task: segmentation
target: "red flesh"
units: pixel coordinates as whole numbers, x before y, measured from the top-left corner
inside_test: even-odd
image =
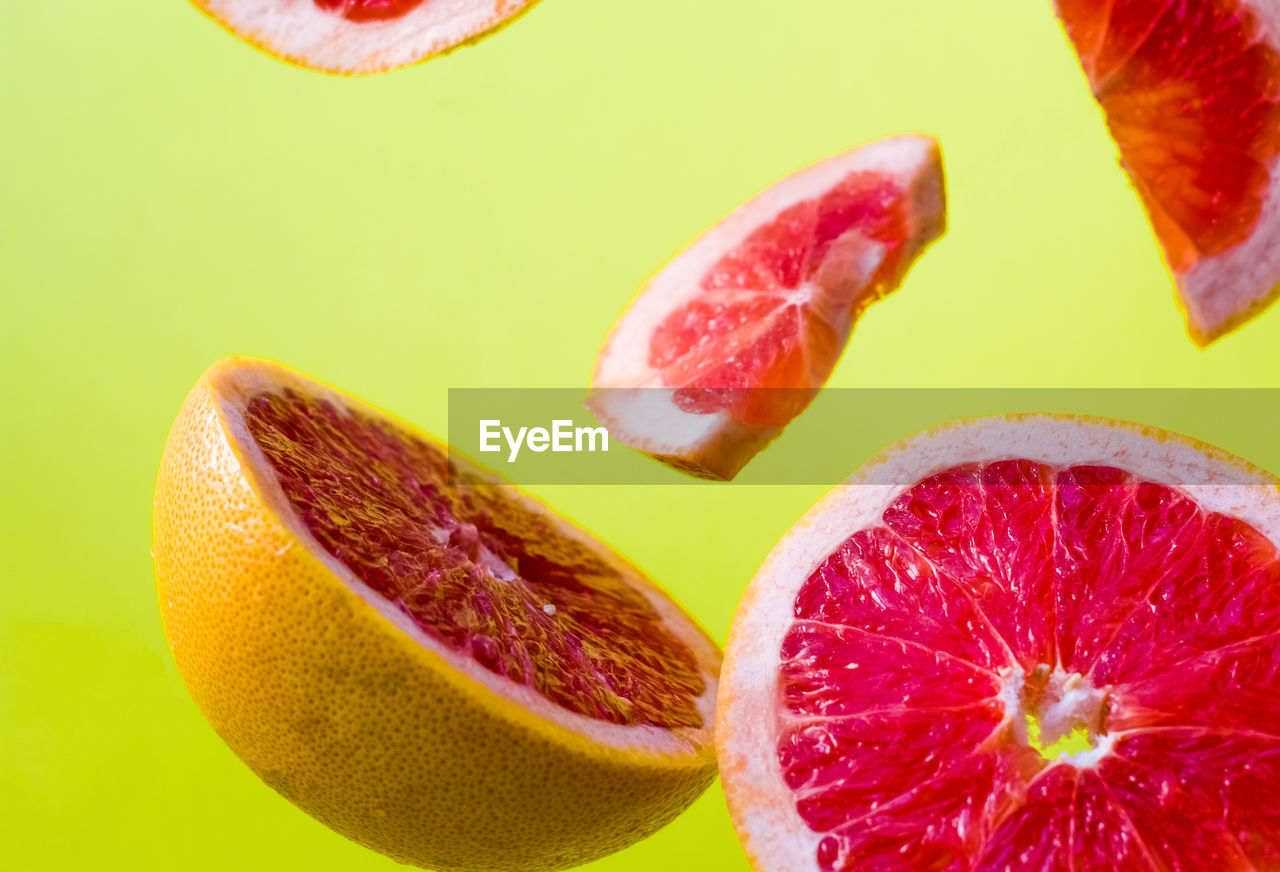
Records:
[[[584,546],[556,531],[546,520],[452,466],[439,449],[387,423],[293,391],[252,397],[244,411],[247,428],[268,460],[292,508],[318,543],[376,592],[397,606],[431,637],[494,672],[531,687],[556,704],[581,715],[623,725],[650,725],[667,728],[702,726],[695,702],[706,687],[691,650],[664,628],[654,608],[615,571]]]
[[[1057,0],[1058,9],[1129,170],[1173,269],[1188,270],[1201,256],[1219,254],[1249,237],[1258,220],[1270,183],[1270,167],[1280,150],[1280,55],[1263,40],[1256,16],[1241,3],[1224,0]]]
[[[751,233],[738,248],[724,255],[699,281],[700,294],[668,314],[651,336],[649,365],[661,371],[665,385],[678,388],[676,403],[688,411],[709,413],[727,409],[750,424],[781,426],[799,413],[830,375],[842,346],[841,333],[869,303],[894,286],[909,232],[904,192],[891,176],[871,172],[853,172],[819,197],[794,204]],[[858,259],[876,245],[884,247],[877,271],[868,281],[862,276]],[[772,389],[754,394],[752,389]]]
[[[393,20],[402,17],[420,6],[425,0],[312,0],[319,9],[339,15],[348,20],[356,23]]]
[[[810,576],[795,599],[795,622],[784,639],[779,759],[803,820],[823,837],[816,857],[822,870],[1001,872],[1008,870],[1187,872],[1280,869],[1280,563],[1273,543],[1239,519],[1205,511],[1182,492],[1108,467],[1059,468],[1012,460],[950,470],[913,486],[885,511],[880,525],[855,533]],[[998,696],[1002,679],[1017,665],[1030,676],[1042,664],[1080,673],[1107,694],[1093,734],[1113,736],[1115,745],[1094,767],[1049,761],[1015,736]],[[1021,691],[1024,705],[1036,708],[1034,680]]]

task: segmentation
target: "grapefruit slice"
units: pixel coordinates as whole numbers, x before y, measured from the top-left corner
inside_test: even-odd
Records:
[[[1056,0],[1056,7],[1119,149],[1123,165],[1144,204],[1173,275],[1193,340],[1203,346],[1261,312],[1280,292],[1280,52],[1280,4],[1267,0]]]
[[[532,8],[539,0],[191,0],[192,4],[233,35],[276,58],[307,69],[337,75],[363,75],[380,73],[419,63],[492,34]]]
[[[1258,872],[1280,868],[1280,559],[1280,489],[1275,478],[1216,449],[1164,432],[1099,419],[1028,417],[964,421],[904,440],[868,463],[806,515],[772,552],[743,597],[728,644],[717,724],[722,778],[736,827],[755,868],[769,872],[836,870],[987,872],[1054,869],[1075,872]]]
[[[642,289],[607,340],[597,360],[587,406],[617,440],[696,476],[728,480],[804,409],[829,378],[858,318],[872,303],[895,290],[918,255],[945,230],[945,196],[940,151],[933,137],[910,134],[892,137],[830,157],[788,176],[740,207],[693,242]]]
[[[228,745],[269,785],[334,830],[403,862],[440,870],[549,870],[586,862],[652,833],[682,811],[715,776],[711,736],[720,652],[673,600],[605,546],[481,468],[451,463],[442,445],[358,401],[262,360],[228,359],[212,367],[189,394],[166,444],[156,490],[153,551],[164,627],[180,672],[201,710]]]

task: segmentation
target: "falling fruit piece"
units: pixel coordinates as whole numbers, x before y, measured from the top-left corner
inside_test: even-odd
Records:
[[[514,872],[561,869],[606,855],[654,832],[687,807],[715,777],[712,726],[720,655],[717,647],[669,597],[607,547],[486,471],[449,458],[446,447],[363,403],[263,360],[227,359],[209,369],[186,399],[165,448],[156,490],[153,551],[164,627],[180,673],[202,712],[235,753],[270,786],[333,829],[399,861],[446,872]]]
[[[757,872],[974,872],[1271,870],[1280,868],[1280,731],[1280,481],[1235,457],[1175,434],[1102,419],[1022,416],[961,421],[903,440],[869,461],[809,512],[772,551],[743,597],[732,627],[722,678],[717,726],[722,779],[736,829]]]
[[[191,0],[194,5],[233,35],[273,56],[306,69],[338,75],[363,75],[380,73],[419,63],[490,35],[532,8],[539,0]]]
[[[1122,163],[1142,201],[1173,274],[1192,340],[1202,347],[1257,315],[1280,294],[1280,61],[1280,4],[1269,0],[1056,0],[1057,10],[1120,152]]]
[[[731,479],[806,406],[828,380],[858,318],[872,304],[896,289],[919,254],[945,229],[944,181],[938,141],[923,134],[894,136],[827,158],[788,176],[750,200],[694,241],[641,290],[608,338],[597,360],[587,405],[615,439],[689,473],[706,478]]]

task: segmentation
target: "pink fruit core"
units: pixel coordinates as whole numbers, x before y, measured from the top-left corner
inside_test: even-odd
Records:
[[[1280,54],[1270,45],[1252,10],[1235,0],[1058,0],[1059,10],[1137,188],[1142,197],[1172,266],[1179,271],[1192,267],[1200,255],[1218,254],[1250,237],[1270,188],[1270,167],[1280,150]]]
[[[867,305],[896,285],[909,231],[905,192],[892,177],[876,172],[852,172],[820,196],[794,204],[749,234],[743,242],[716,262],[699,281],[699,294],[667,315],[650,337],[649,364],[662,372],[663,384],[679,388],[675,402],[687,411],[707,414],[729,409],[742,419],[759,424],[783,424],[801,411],[830,374],[849,326]]]
[[[884,512],[880,524],[854,533],[811,574],[796,597],[793,622],[782,643],[779,761],[801,817],[818,836],[815,859],[823,870],[921,871],[1067,870],[1071,872],[1280,869],[1280,566],[1274,545],[1247,522],[1202,508],[1182,491],[1105,466],[1058,468],[1021,459],[949,469],[908,489]],[[1042,754],[1043,746],[1075,731],[1085,747],[1073,754]]]
[[[323,548],[375,592],[395,605],[432,639],[577,714],[617,724],[677,728],[703,725],[695,701],[706,688],[692,651],[666,629],[652,605],[592,549],[560,532],[547,519],[476,476],[455,468],[440,449],[391,424],[325,400],[290,391],[253,396],[243,411],[247,428],[271,466],[294,512]]]
[[[402,17],[422,4],[425,0],[312,0],[319,9],[339,15],[349,21],[357,23],[392,20]]]

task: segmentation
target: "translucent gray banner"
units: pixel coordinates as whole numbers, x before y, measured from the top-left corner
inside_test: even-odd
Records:
[[[732,485],[834,485],[895,441],[958,419],[1016,415],[1098,416],[1171,431],[1215,446],[1266,470],[1280,470],[1280,389],[826,389],[741,471]],[[626,446],[641,429],[649,440],[670,428],[672,443],[688,438],[687,429],[707,426],[709,411],[672,411],[671,391],[663,389],[626,390],[609,399],[634,411],[627,432],[609,431],[585,409],[583,389],[450,389],[448,433],[451,450],[495,471],[510,482],[521,485],[665,485],[726,486],[691,477]],[[797,399],[787,391],[737,391],[735,408],[779,408]],[[1216,465],[1187,464],[1180,484],[1243,483]],[[870,483],[911,485],[914,481],[881,481],[873,476]],[[1011,442],[1007,456],[1018,456],[1019,448]],[[884,472],[881,477],[902,477],[902,472]]]

